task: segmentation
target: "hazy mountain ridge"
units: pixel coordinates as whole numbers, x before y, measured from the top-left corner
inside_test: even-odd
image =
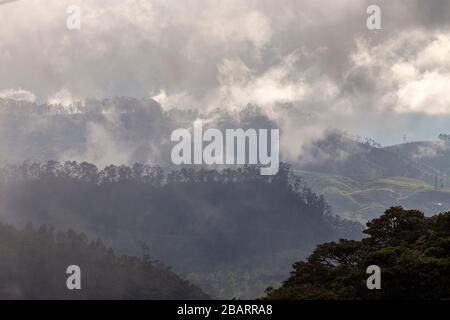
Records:
[[[366,143],[362,143],[348,138],[339,132],[335,132],[328,135],[312,144],[306,151],[313,160],[305,164],[298,164],[295,166],[302,170],[325,173],[349,177],[362,182],[369,181],[375,178],[384,177],[405,177],[427,181],[434,181],[434,175],[439,173],[438,170],[419,160],[411,158],[396,152],[392,152],[390,148],[375,147]]]
[[[32,161],[23,164],[29,177],[0,187],[4,217],[22,225],[31,220],[38,224],[45,223],[60,228],[72,227],[101,238],[120,251],[140,255],[138,243],[147,242],[151,255],[174,267],[215,296],[253,297],[272,281],[276,282],[283,277],[292,261],[306,257],[315,244],[340,237],[357,238],[361,226],[338,220],[329,215],[327,205],[331,205],[333,214],[363,223],[378,216],[387,206],[398,205],[422,210],[429,215],[450,208],[450,189],[435,190],[434,183],[443,168],[436,166],[428,147],[434,143],[418,143],[415,149],[410,144],[383,148],[375,144],[358,142],[335,130],[323,137],[318,136],[308,144],[298,147],[302,152],[298,158],[290,158],[295,173],[302,178],[295,190],[291,188],[288,175],[274,184],[243,168],[218,172],[206,170],[194,171],[187,167],[170,174],[170,134],[174,128],[188,128],[196,118],[203,118],[220,128],[271,128],[277,125],[257,107],[250,105],[234,113],[224,110],[205,112],[194,110],[165,110],[156,102],[150,99],[123,98],[93,100],[83,105],[67,107],[25,102],[15,105],[9,100],[0,111],[0,147],[3,164],[22,163],[24,158]],[[167,173],[162,175],[160,166],[130,167],[136,162],[159,164]],[[49,162],[44,165],[33,165],[32,162],[45,162],[49,159],[72,160],[63,164]],[[21,167],[10,166],[5,172],[17,177]],[[295,192],[309,196],[314,200],[296,199]],[[96,167],[84,161],[91,161],[106,169],[99,173]],[[229,181],[230,177],[240,183],[232,186]],[[111,162],[130,166],[108,166]],[[211,244],[211,238],[219,241],[219,246]],[[325,195],[324,199],[314,195],[308,187],[315,193]],[[417,157],[419,151],[430,158]],[[136,213],[135,220],[124,218]],[[163,203],[170,203],[171,210],[164,207]],[[440,163],[445,163],[446,156],[444,152]],[[323,208],[310,210],[320,203]],[[162,180],[175,179],[168,184]],[[258,223],[250,223],[256,216]],[[290,148],[295,148],[295,140]]]
[[[390,146],[385,149],[408,158],[409,159],[418,160],[427,165],[436,169],[440,174],[449,175],[450,171],[450,144],[446,141],[439,140],[437,141],[426,141],[410,142],[398,145]]]
[[[137,162],[173,167],[170,154],[173,144],[170,140],[172,131],[179,128],[191,128],[196,119],[205,119],[205,125],[223,129],[228,128],[247,128],[270,129],[275,125],[259,108],[249,105],[241,110],[234,112],[219,109],[206,112],[195,110],[181,110],[173,109],[165,110],[153,99],[138,99],[126,97],[118,97],[113,99],[95,100],[88,100],[80,107],[30,103],[21,101],[0,99],[0,150],[2,154],[0,164],[19,164],[26,160],[37,162],[45,162],[49,160],[68,161],[76,160],[80,162],[87,161],[102,167],[112,164],[121,165],[132,165]]]
[[[332,206],[335,213],[344,217],[364,222],[377,217],[380,211],[387,207],[399,205],[411,208],[417,208],[429,215],[446,210],[450,210],[450,186],[445,165],[450,163],[450,154],[447,144],[441,141],[429,142],[415,142],[381,148],[362,143],[349,139],[342,135],[333,134],[318,142],[314,147],[319,151],[315,152],[327,160],[303,166],[297,165],[301,169],[296,171],[315,192],[325,195],[327,202]],[[345,154],[344,158],[337,155]]]
[[[259,107],[250,105],[238,111],[218,110],[209,112],[173,109],[165,110],[154,100],[118,97],[110,99],[98,100],[93,99],[66,107],[59,105],[40,104],[4,99],[0,99],[0,125],[0,149],[2,153],[1,164],[22,163],[25,158],[35,162],[44,162],[51,158],[61,161],[72,160],[92,162],[102,167],[112,163],[131,165],[136,162],[160,165],[165,168],[173,168],[170,159],[171,143],[169,138],[174,128],[189,128],[195,119],[202,118],[219,128],[270,128],[278,126]],[[446,145],[441,142],[425,142],[409,143],[382,148],[376,143],[359,142],[338,131],[332,131],[322,137],[318,136],[301,146],[292,141],[290,148],[299,151],[299,158],[291,157],[289,161],[297,171],[307,172],[305,181],[319,194],[323,193],[336,214],[361,221],[367,221],[387,206],[396,205],[414,206],[429,214],[444,209],[450,201],[445,193],[434,189],[436,177],[447,170],[446,163],[450,163],[450,154]],[[383,184],[377,180],[384,178],[393,181],[403,177],[415,180],[412,184],[408,183],[411,188],[400,191],[394,190],[399,182]],[[311,179],[313,173],[331,175],[326,180],[330,185],[317,184],[318,178]],[[427,191],[439,193],[423,204],[420,192]],[[354,181],[347,187],[338,182],[340,176]]]

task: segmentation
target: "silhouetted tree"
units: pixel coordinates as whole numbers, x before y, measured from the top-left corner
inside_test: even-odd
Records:
[[[319,245],[307,260],[295,263],[291,276],[278,289],[268,288],[266,299],[424,299],[450,299],[450,212],[444,213],[428,218],[421,212],[414,210],[405,210],[400,207],[393,207],[388,210],[379,218],[373,220],[367,224],[367,229],[363,232],[370,236],[359,241],[345,240]],[[367,275],[366,270],[369,265],[378,265],[381,269],[382,290],[369,290],[366,286]]]

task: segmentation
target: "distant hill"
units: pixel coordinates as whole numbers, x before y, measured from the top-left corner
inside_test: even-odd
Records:
[[[114,163],[132,164],[138,162],[166,164],[170,158],[170,149],[167,142],[173,129],[181,126],[175,124],[154,100],[143,100],[123,97],[119,98],[100,100],[89,100],[83,105],[69,106],[40,104],[0,99],[0,149],[2,153],[0,157],[0,165],[21,163],[25,160],[40,162],[51,160],[73,160],[94,161],[102,166]]]
[[[332,207],[334,213],[342,217],[364,223],[374,218],[378,217],[380,210],[384,210],[387,207],[399,205],[409,208],[417,208],[429,215],[443,211],[450,210],[450,189],[435,190],[434,186],[421,180],[402,177],[382,177],[367,181],[361,182],[348,177],[321,173],[296,170],[295,173],[302,178],[304,182],[319,194],[323,194],[326,200]]]
[[[412,160],[419,161],[424,164],[435,169],[441,174],[450,175],[450,146],[449,142],[439,141],[423,141],[421,142],[412,142],[386,147],[386,150],[397,154],[401,156]]]
[[[29,226],[23,230],[19,230],[12,226],[0,224],[0,299],[112,299],[116,300],[141,299],[208,299],[207,295],[175,274],[168,268],[159,263],[137,258],[117,255],[110,249],[106,248],[100,240],[89,242],[86,236],[70,230],[66,233],[56,232],[52,228],[42,227],[36,230]],[[70,274],[65,274],[69,265],[78,265],[81,270],[81,290],[68,290],[66,282]]]
[[[346,218],[359,221],[363,223],[378,216],[379,212],[390,206],[400,205],[410,208],[417,208],[429,215],[446,210],[450,210],[450,183],[447,172],[450,161],[450,152],[446,143],[440,142],[416,142],[381,148],[365,143],[361,143],[348,138],[341,134],[333,133],[309,147],[308,151],[313,160],[305,164],[297,163],[295,172],[314,192],[324,195],[327,202],[332,206],[334,213]]]
[[[384,177],[406,177],[431,182],[438,170],[418,160],[411,158],[387,148],[381,148],[352,140],[339,133],[331,133],[322,139],[314,143],[305,150],[310,160],[305,163],[295,163],[294,168],[302,170],[330,174],[349,177],[360,182],[369,181],[375,178]]]

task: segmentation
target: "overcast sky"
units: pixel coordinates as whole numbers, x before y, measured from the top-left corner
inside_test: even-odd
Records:
[[[408,140],[426,140],[435,138],[439,132],[450,131],[450,0],[400,0],[376,1],[354,0],[265,0],[261,1],[225,0],[216,1],[184,0],[21,0],[17,1],[0,1],[0,97],[65,103],[90,97],[128,96],[157,99],[165,107],[190,108],[240,108],[252,102],[266,109],[293,133],[307,135],[298,126],[295,118],[284,119],[280,106],[289,104],[300,114],[311,115],[308,127],[320,131],[334,127],[348,130],[356,134],[374,137],[385,144],[401,142],[405,134]],[[382,30],[368,30],[366,26],[367,8],[372,3],[381,7]],[[67,7],[73,3],[81,8],[81,30],[70,30],[66,28]]]

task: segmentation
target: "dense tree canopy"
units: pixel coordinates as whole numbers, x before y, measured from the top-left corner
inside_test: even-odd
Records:
[[[318,243],[351,234],[354,226],[333,218],[322,196],[316,195],[292,174],[288,165],[282,163],[276,176],[261,176],[258,167],[248,166],[234,170],[196,170],[185,168],[165,173],[160,167],[138,164],[132,167],[111,165],[100,171],[94,165],[87,163],[67,162],[61,164],[52,160],[43,165],[27,163],[20,166],[9,166],[0,171],[0,208],[8,222],[24,225],[29,222],[50,225],[59,229],[73,228],[104,239],[114,247],[134,254],[140,251],[136,243],[148,242],[152,256],[175,266],[189,266],[188,271],[210,269],[237,262],[256,263],[248,261],[253,257],[260,257],[285,250],[308,250]]]
[[[159,262],[150,261],[145,256],[141,259],[123,255],[119,256],[115,254],[113,250],[104,246],[100,239],[91,243],[83,233],[79,234],[71,230],[65,233],[58,232],[44,226],[35,231],[30,225],[22,231],[8,225],[0,225],[0,299],[203,299],[208,298],[202,291],[181,278]],[[69,276],[66,272],[69,265],[78,265],[81,269],[81,290],[67,290],[66,281]]]
[[[188,167],[168,172],[160,167],[138,164],[131,167],[111,165],[101,170],[89,163],[66,162],[62,163],[51,161],[44,164],[38,164],[26,162],[18,166],[9,166],[0,170],[0,217],[6,222],[24,226],[30,221],[36,225],[45,224],[60,230],[74,229],[102,239],[117,251],[133,255],[141,255],[140,243],[146,242],[150,256],[174,267],[177,272],[190,274],[193,279],[206,279],[212,272],[217,279],[224,279],[223,274],[243,274],[243,271],[251,273],[264,269],[265,278],[280,275],[276,282],[281,281],[291,262],[305,257],[316,244],[344,237],[352,237],[360,234],[360,225],[339,220],[333,217],[323,197],[315,194],[293,175],[288,165],[282,163],[276,176],[261,176],[259,168],[250,165],[236,169],[210,170],[194,170]],[[216,292],[230,292],[226,297],[232,297],[229,286],[231,282],[223,280]],[[257,292],[253,291],[244,297],[261,294],[267,283]],[[260,281],[247,280],[253,284]]]
[[[385,212],[382,216],[369,222],[365,232],[369,236],[360,241],[344,240],[319,245],[306,261],[297,262],[290,278],[278,289],[268,288],[267,293],[267,299],[450,299],[450,212],[444,213],[431,217],[425,217],[423,213],[413,210],[406,210],[400,207],[393,207]],[[366,268],[371,265],[378,265],[381,269],[381,290],[367,290],[366,280],[369,276],[366,272]]]

